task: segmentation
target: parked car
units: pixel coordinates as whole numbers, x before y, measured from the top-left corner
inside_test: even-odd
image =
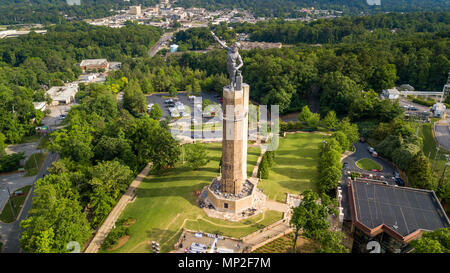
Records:
[[[400,176],[398,172],[394,171],[393,174],[394,178],[396,179],[400,178]]]
[[[58,119],[60,120],[64,120],[66,117],[67,116],[63,114],[61,115],[60,115]]]
[[[346,162],[343,163],[343,168],[344,170],[348,168],[348,163]]]
[[[373,148],[369,146],[368,149],[369,153],[373,153],[375,151],[374,148]]]
[[[395,181],[395,183],[399,186],[404,186],[405,185],[404,181],[400,178],[396,178]]]

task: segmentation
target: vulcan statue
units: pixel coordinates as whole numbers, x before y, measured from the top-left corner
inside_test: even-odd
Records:
[[[243,62],[241,57],[238,51],[240,44],[236,42],[230,47],[226,45],[226,42],[222,41],[216,36],[214,32],[210,31],[212,35],[219,44],[228,51],[227,68],[228,72],[230,76],[230,88],[232,91],[236,87],[240,88],[242,81],[241,71],[239,69],[243,66]],[[238,60],[239,61],[239,65],[237,65]]]

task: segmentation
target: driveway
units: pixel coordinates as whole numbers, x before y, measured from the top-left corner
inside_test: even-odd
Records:
[[[38,142],[24,143],[22,144],[8,145],[5,149],[6,154],[10,154],[15,153],[24,152],[25,156],[24,162],[33,154],[41,152],[41,150],[38,150],[37,147],[39,143],[39,140]]]
[[[391,163],[383,159],[376,157],[372,157],[368,150],[369,145],[366,143],[362,143],[358,141],[355,145],[356,151],[341,161],[344,163],[348,163],[348,167],[347,170],[352,171],[363,172],[377,174],[382,174],[385,178],[392,177],[394,169]],[[376,162],[382,166],[382,172],[372,172],[359,169],[356,165],[357,161],[364,158],[369,158]]]

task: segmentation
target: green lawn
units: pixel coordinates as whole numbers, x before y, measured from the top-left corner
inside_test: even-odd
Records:
[[[39,171],[47,155],[47,153],[45,152],[43,153],[38,153],[32,154],[28,160],[26,162],[24,167],[26,172],[25,175],[26,176],[32,176],[36,175]]]
[[[299,133],[295,134],[287,134],[285,138],[280,138],[278,149],[275,152],[275,165],[270,169],[269,178],[259,182],[258,187],[263,189],[263,191],[270,199],[282,202],[285,202],[286,197],[286,193],[293,193],[297,194],[302,192],[307,189],[316,189],[316,181],[318,173],[317,167],[320,153],[320,146],[322,142],[328,136],[318,133]]]
[[[46,135],[42,137],[37,147],[37,149],[42,149],[47,148],[50,143],[50,139],[49,135]]]
[[[21,143],[27,143],[38,142],[40,140],[40,136],[36,134],[35,135],[29,136],[24,136]]]
[[[130,228],[130,238],[123,246],[110,252],[132,253],[137,252],[151,252],[148,245],[149,241],[157,241],[161,244],[161,252],[167,252],[173,250],[173,246],[181,234],[183,227],[208,232],[214,232],[219,231],[224,235],[239,237],[253,232],[282,218],[281,213],[269,211],[240,222],[230,222],[207,217],[203,210],[198,207],[195,192],[212,182],[212,178],[219,176],[219,163],[221,155],[221,143],[207,144],[209,153],[210,163],[196,171],[184,166],[178,166],[161,175],[151,175],[142,182],[137,192],[137,197],[134,203],[129,204],[120,217],[120,219],[136,218],[136,222]]]
[[[23,195],[11,197],[11,201],[14,213],[14,217],[11,210],[11,206],[9,200],[8,200],[3,209],[3,210],[0,215],[0,221],[4,222],[5,223],[10,223],[15,221],[19,213],[28,193],[31,188],[31,186],[26,186],[22,188],[21,188],[15,191],[21,190],[23,191]]]
[[[378,170],[382,170],[382,166],[380,165],[376,162],[371,159],[367,158],[365,158],[358,160],[356,163],[357,167],[363,170],[370,171],[374,169]]]

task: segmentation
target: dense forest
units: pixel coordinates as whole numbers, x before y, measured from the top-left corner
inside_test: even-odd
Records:
[[[67,82],[76,80],[82,71],[75,65],[85,58],[106,58],[111,61],[123,61],[128,58],[137,57],[142,57],[148,54],[148,50],[159,38],[162,32],[161,30],[153,27],[136,25],[131,23],[120,29],[113,29],[105,27],[96,27],[81,23],[51,26],[46,35],[32,33],[28,35],[15,38],[0,40],[0,117],[0,130],[6,137],[6,143],[19,143],[25,135],[33,135],[35,125],[39,123],[42,116],[41,111],[35,111],[32,102],[46,100],[44,90],[52,86],[60,86]],[[32,122],[35,117],[36,119],[34,125]]]

